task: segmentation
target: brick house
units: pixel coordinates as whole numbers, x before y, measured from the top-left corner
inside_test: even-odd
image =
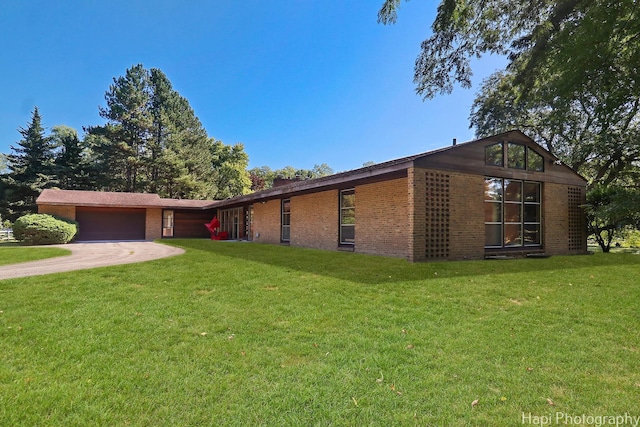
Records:
[[[553,255],[586,253],[586,221],[581,206],[585,201],[586,181],[554,156],[518,130],[316,179],[286,182],[263,191],[219,201],[180,201],[160,198],[155,195],[128,195],[123,197],[142,197],[136,209],[145,209],[145,238],[176,237],[195,237],[197,226],[216,214],[230,238],[252,240],[257,242],[373,254],[405,258],[411,261],[474,259],[506,254],[518,255],[539,254]],[[63,206],[59,201],[62,190],[46,190],[38,200],[39,212],[54,213],[71,218],[73,206],[82,229],[84,224],[78,214],[89,206],[77,204],[71,193]],[[122,209],[115,201],[108,206],[93,205],[96,214],[102,209]],[[190,235],[179,223],[197,224]]]

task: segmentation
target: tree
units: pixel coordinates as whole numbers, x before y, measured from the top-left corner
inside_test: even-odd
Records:
[[[625,103],[607,112],[601,109],[612,91],[602,86],[592,87],[589,92],[578,93],[572,100],[547,95],[544,91],[532,90],[526,98],[522,97],[513,74],[506,72],[497,72],[485,81],[473,105],[470,120],[478,138],[504,132],[516,128],[524,130],[567,164],[595,183],[610,184],[633,173],[640,158],[640,104],[637,100]]]
[[[613,239],[622,234],[626,225],[637,227],[640,220],[640,212],[637,208],[640,204],[640,190],[636,187],[610,186],[596,185],[588,192],[586,208],[589,231],[595,238],[604,253],[609,252]]]
[[[88,152],[86,142],[80,141],[76,130],[67,126],[59,125],[52,128],[50,137],[55,150],[54,171],[59,187],[63,189],[76,190],[87,190],[93,187],[91,175],[91,166],[88,160]]]
[[[330,175],[334,173],[333,169],[325,163],[318,165],[317,164],[311,169],[296,169],[291,166],[287,166],[281,169],[273,170],[269,167],[265,166],[254,168],[248,171],[251,184],[251,191],[259,191],[273,187],[273,182],[275,178],[293,179],[297,179],[301,180],[317,178]]]
[[[248,156],[244,151],[244,147],[241,143],[231,146],[224,145],[221,141],[212,140],[211,151],[213,161],[212,165],[215,190],[214,199],[223,199],[238,195],[246,194],[250,191],[251,181],[247,169],[249,160]]]
[[[438,7],[437,14],[432,26],[433,35],[421,44],[421,51],[415,63],[414,78],[417,93],[426,99],[451,92],[455,83],[467,88],[471,86],[472,71],[470,61],[485,54],[504,55],[510,60],[507,69],[515,73],[516,81],[524,87],[533,87],[536,82],[547,80],[550,75],[564,83],[564,91],[570,93],[590,82],[595,77],[597,81],[612,80],[623,76],[623,86],[631,85],[633,94],[638,95],[637,64],[640,58],[639,44],[640,22],[636,3],[631,1],[605,0],[514,1],[508,0],[443,0]],[[378,21],[385,24],[396,23],[400,0],[385,0],[378,14]],[[565,74],[558,74],[557,70],[570,70]]]
[[[100,109],[100,113],[107,121],[106,125],[87,128],[87,142],[91,149],[100,187],[104,190],[158,193],[161,197],[202,199],[241,194],[249,187],[248,175],[233,172],[245,154],[242,144],[227,148],[229,155],[235,156],[233,160],[223,161],[215,160],[214,156],[222,143],[209,137],[187,100],[174,90],[168,78],[158,69],[147,70],[140,63],[127,70],[124,76],[115,78],[105,95],[107,106]],[[216,167],[225,168],[218,171]]]
[[[5,219],[12,221],[27,213],[35,213],[37,209],[36,200],[43,189],[52,187],[58,183],[54,180],[53,165],[53,148],[50,138],[46,137],[41,122],[41,118],[38,108],[34,107],[31,120],[27,127],[18,129],[23,138],[15,146],[11,146],[12,153],[6,156],[9,172],[3,175],[0,184],[0,190],[3,194],[0,200],[0,215]]]

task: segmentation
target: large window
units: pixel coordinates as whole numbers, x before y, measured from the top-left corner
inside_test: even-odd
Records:
[[[348,190],[342,190],[340,193],[340,244],[354,245],[355,241],[355,189],[350,189]]]
[[[485,146],[485,165],[505,167],[504,159],[505,155],[504,151],[506,146],[506,164],[508,168],[542,172],[544,171],[544,158],[530,147],[520,144],[509,142],[505,144],[501,142]]]
[[[541,183],[499,178],[485,178],[484,202],[485,214],[485,247],[491,248],[537,246],[541,245]]]
[[[290,199],[286,199],[281,201],[281,242],[289,242],[290,240],[291,211],[290,210]]]

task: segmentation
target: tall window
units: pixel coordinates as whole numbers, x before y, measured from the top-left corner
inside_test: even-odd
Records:
[[[290,199],[286,199],[281,201],[281,242],[290,242],[290,228],[291,220],[290,203]]]
[[[163,210],[162,231],[162,237],[174,237],[174,210]]]
[[[539,246],[541,242],[541,183],[499,178],[485,178],[484,204],[485,208],[485,247],[492,248],[532,246]]]
[[[340,244],[348,244],[353,245],[355,242],[355,191],[353,188],[348,190],[341,190],[340,195]]]

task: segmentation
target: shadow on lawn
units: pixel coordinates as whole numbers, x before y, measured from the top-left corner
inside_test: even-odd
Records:
[[[562,256],[540,259],[495,260],[434,262],[411,263],[401,259],[387,257],[264,244],[241,242],[223,242],[198,239],[183,239],[165,243],[255,263],[259,263],[294,272],[302,272],[362,283],[372,284],[458,277],[498,275],[517,272],[524,273],[534,273],[544,271],[575,269],[587,267],[633,265],[640,266],[640,255],[624,254],[607,254],[576,256]]]

